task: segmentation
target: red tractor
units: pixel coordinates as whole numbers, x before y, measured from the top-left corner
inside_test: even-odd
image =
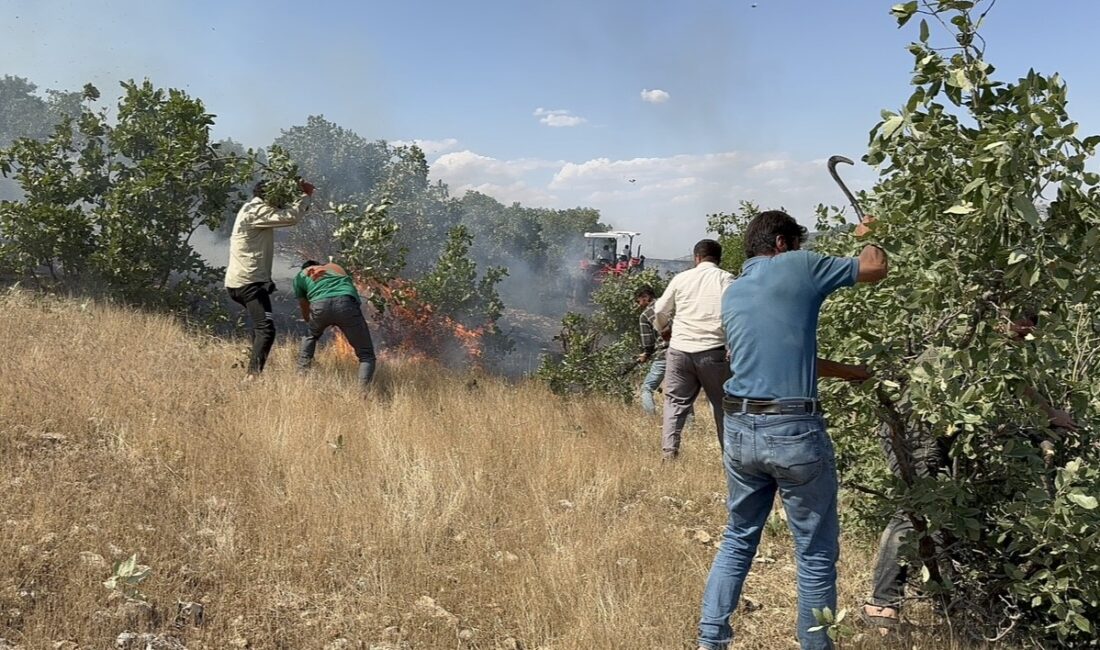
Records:
[[[587,241],[589,249],[580,262],[578,282],[575,286],[574,298],[585,300],[594,288],[606,277],[629,274],[643,270],[645,266],[645,258],[641,253],[641,245],[635,247],[634,240],[641,233],[628,231],[585,232],[584,237]]]
[[[581,259],[581,268],[592,276],[600,278],[610,275],[622,275],[644,269],[645,257],[641,255],[641,246],[634,248],[634,240],[641,233],[628,231],[609,231],[583,234],[590,246],[587,259]]]

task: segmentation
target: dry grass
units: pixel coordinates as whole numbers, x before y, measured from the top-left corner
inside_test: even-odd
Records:
[[[659,461],[657,425],[629,408],[601,401],[563,402],[537,385],[443,372],[430,364],[385,363],[372,399],[356,399],[352,364],[322,353],[317,373],[305,380],[294,375],[292,347],[282,341],[262,382],[241,384],[240,345],[188,335],[168,319],[92,304],[37,300],[14,292],[1,299],[0,337],[6,342],[0,372],[0,636],[25,648],[108,648],[123,630],[168,632],[193,648],[293,648],[356,647],[432,649],[670,649],[691,648],[702,586],[723,522],[724,484],[713,435],[701,426],[686,437],[684,462],[664,467]],[[737,648],[788,648],[793,644],[794,576],[786,531],[775,521],[763,546],[745,595],[759,607],[736,618]],[[112,572],[106,564],[134,553],[153,570],[141,589],[153,606],[151,613],[111,595],[102,583]],[[855,608],[867,583],[873,542],[845,543],[842,605]],[[208,615],[203,626],[173,627],[177,600],[202,602]],[[933,635],[909,640],[907,647],[960,647]],[[856,639],[854,647],[880,647],[881,641]]]

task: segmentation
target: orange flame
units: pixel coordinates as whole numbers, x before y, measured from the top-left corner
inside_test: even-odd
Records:
[[[356,278],[356,284],[362,296],[379,295],[383,300],[387,309],[381,314],[375,313],[374,318],[382,344],[380,355],[383,359],[392,355],[414,360],[442,359],[448,351],[460,350],[467,364],[481,365],[484,355],[484,337],[490,330],[491,324],[471,328],[445,315],[437,313],[434,306],[419,299],[416,288],[408,280],[396,279],[386,283],[371,282]],[[355,358],[354,350],[341,334],[334,341],[334,351],[340,358]]]

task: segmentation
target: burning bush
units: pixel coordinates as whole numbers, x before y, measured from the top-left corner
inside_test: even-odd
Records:
[[[486,362],[486,352],[505,353],[511,347],[496,324],[505,308],[495,288],[507,271],[501,267],[490,267],[482,275],[468,254],[473,238],[465,227],[457,226],[450,231],[446,245],[433,267],[417,279],[402,278],[407,251],[396,242],[401,227],[386,213],[390,204],[386,201],[361,208],[350,204],[333,205],[329,211],[339,223],[335,232],[341,247],[343,263],[354,276],[362,294],[367,297],[374,310],[373,319],[386,349],[412,356],[432,358],[452,364],[471,363],[479,366]]]

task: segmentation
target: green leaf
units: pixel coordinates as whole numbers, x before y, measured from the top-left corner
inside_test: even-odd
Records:
[[[920,31],[919,40],[925,43],[928,41],[930,34],[929,26],[926,20],[922,19],[920,23]]]
[[[913,0],[908,2],[892,5],[890,12],[896,19],[899,27],[904,26],[912,17],[918,9],[918,2]]]
[[[1092,629],[1090,622],[1084,617],[1077,613],[1073,613],[1072,618],[1073,623],[1077,628],[1086,633],[1091,633]]]
[[[1032,226],[1038,228],[1040,224],[1038,211],[1032,201],[1023,196],[1018,196],[1013,199],[1013,205],[1017,213],[1023,218]]]
[[[948,85],[959,88],[964,91],[970,90],[973,86],[967,76],[965,69],[961,68],[956,68],[948,77]]]
[[[1013,250],[1009,255],[1007,263],[1011,266],[1019,263],[1028,259],[1028,254],[1020,250]]]
[[[884,139],[889,139],[901,127],[905,120],[900,116],[895,116],[886,120],[881,127],[881,134]]]
[[[1070,493],[1066,497],[1077,505],[1087,510],[1092,510],[1097,508],[1098,504],[1097,498],[1078,493]]]
[[[975,208],[970,202],[966,201],[951,207],[944,211],[946,214],[965,215],[974,212]]]

